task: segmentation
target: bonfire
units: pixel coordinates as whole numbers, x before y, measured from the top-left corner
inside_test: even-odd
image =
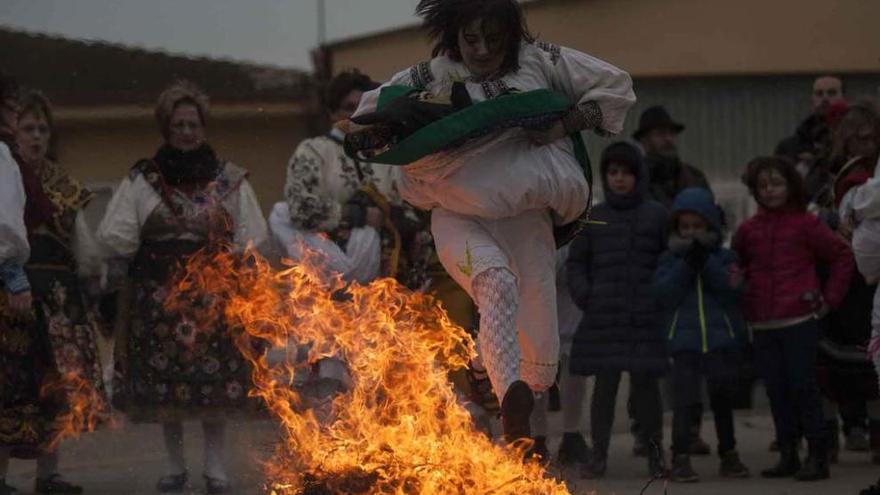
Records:
[[[522,460],[526,444],[502,447],[477,430],[449,381],[448,372],[466,366],[476,350],[466,330],[454,324],[431,296],[410,291],[389,278],[366,285],[350,284],[319,269],[320,262],[291,263],[278,271],[252,249],[242,255],[221,250],[200,252],[189,261],[167,303],[169,309],[192,312],[194,318],[214,318],[220,310],[235,333],[236,344],[253,366],[254,393],[279,421],[283,435],[271,459],[266,462],[267,480],[266,492],[275,495],[358,494],[517,494],[568,494],[564,485],[548,477],[538,462]],[[328,357],[343,358],[353,379],[350,389],[332,398],[329,420],[304,406],[305,399],[293,385],[302,369],[292,365],[272,366],[267,359],[266,344],[283,347],[290,339],[309,344],[309,363]]]

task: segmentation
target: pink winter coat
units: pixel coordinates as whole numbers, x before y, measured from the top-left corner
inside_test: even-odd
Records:
[[[757,214],[742,224],[736,233],[732,246],[738,256],[746,277],[746,289],[743,301],[745,314],[748,321],[754,323],[800,317],[819,310],[823,301],[832,308],[838,307],[846,295],[853,270],[852,254],[846,243],[812,214],[791,209],[771,211],[761,208]],[[820,286],[816,271],[816,264],[825,260],[830,266],[830,273],[824,288]]]

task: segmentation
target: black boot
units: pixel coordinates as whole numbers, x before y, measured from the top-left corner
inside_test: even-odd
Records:
[[[564,432],[558,453],[558,460],[561,465],[582,464],[589,462],[590,456],[590,451],[585,439],[579,432]]]
[[[804,463],[803,467],[795,474],[795,479],[799,481],[814,481],[828,479],[830,476],[827,447],[824,445],[817,445],[816,442],[810,442],[808,456]]]
[[[530,416],[534,408],[534,395],[531,389],[524,381],[516,380],[508,389],[502,401],[501,408],[502,423],[505,439],[507,443],[511,443],[519,439],[530,437]]]
[[[801,466],[795,443],[787,443],[785,444],[779,443],[780,460],[774,467],[765,470],[761,472],[761,476],[767,478],[780,478],[793,476],[800,470]]]
[[[597,450],[595,449],[591,454],[589,462],[581,466],[581,477],[585,479],[598,479],[604,477],[607,470],[607,450]]]

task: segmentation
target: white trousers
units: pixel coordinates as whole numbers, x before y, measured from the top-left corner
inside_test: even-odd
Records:
[[[559,338],[557,323],[555,272],[556,252],[549,210],[530,210],[510,218],[491,220],[457,214],[441,208],[435,208],[432,213],[432,231],[440,260],[447,271],[469,294],[479,306],[481,314],[493,313],[493,308],[483,307],[473,288],[473,279],[490,269],[506,269],[515,276],[515,296],[518,304],[514,329],[492,329],[496,333],[515,332],[517,339],[507,339],[508,345],[519,346],[518,352],[502,349],[479,349],[482,354],[519,355],[519,378],[536,391],[545,390],[553,384],[556,375],[559,350]],[[494,382],[493,386],[500,400],[507,388]],[[488,364],[494,360],[483,358],[491,378],[494,372]],[[481,315],[481,333],[484,319]]]

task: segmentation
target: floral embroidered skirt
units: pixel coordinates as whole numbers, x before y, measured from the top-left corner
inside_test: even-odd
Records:
[[[0,446],[13,447],[12,455],[20,457],[34,457],[54,438],[60,416],[67,412],[67,396],[59,385],[63,377],[73,375],[87,382],[93,391],[102,397],[104,389],[95,338],[96,334],[94,319],[89,317],[79,293],[75,276],[71,271],[43,268],[34,269],[28,268],[34,299],[33,319],[14,319],[8,310],[5,291],[0,290],[0,414]]]
[[[253,401],[247,397],[250,384],[250,367],[234,343],[228,328],[222,321],[203,329],[186,316],[166,311],[164,305],[168,292],[166,283],[147,277],[135,280],[131,324],[127,335],[117,342],[116,376],[113,401],[115,406],[125,411],[134,422],[161,422],[188,419],[222,419],[232,413],[253,409]]]

